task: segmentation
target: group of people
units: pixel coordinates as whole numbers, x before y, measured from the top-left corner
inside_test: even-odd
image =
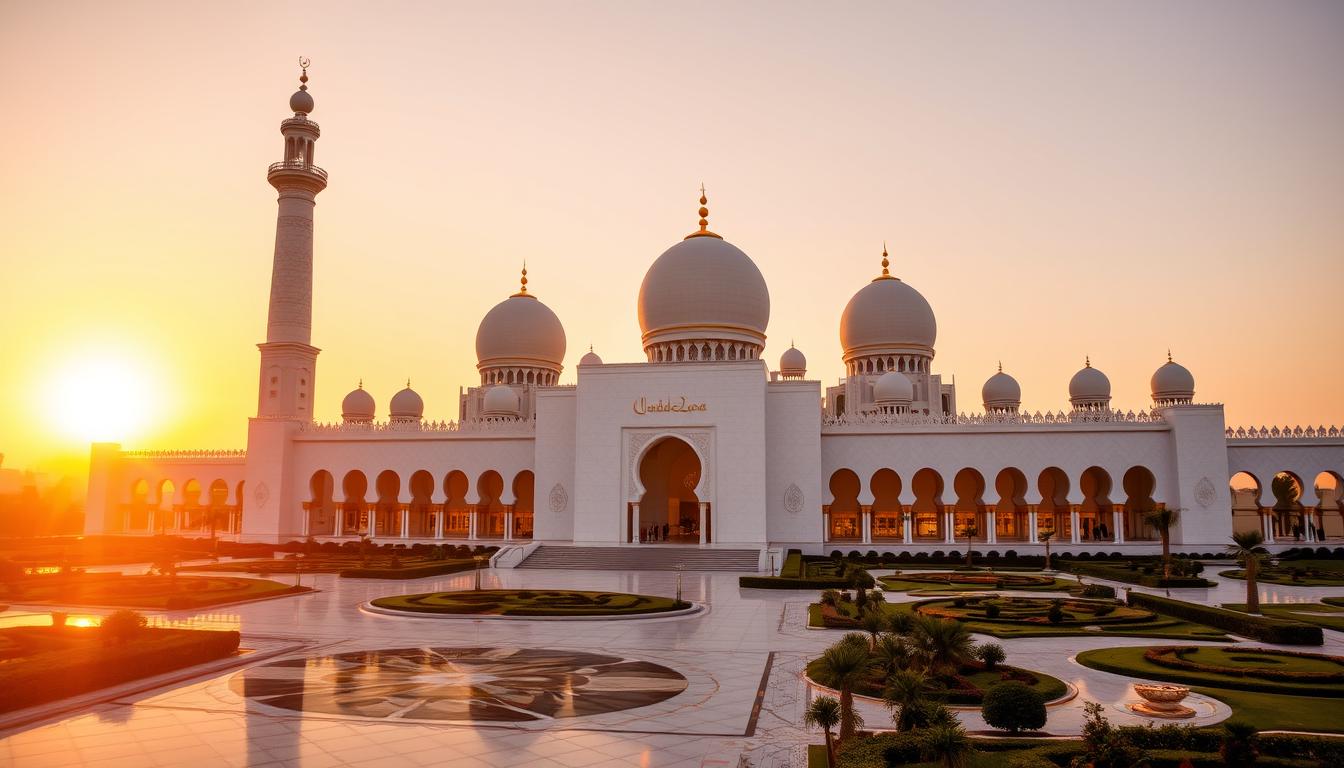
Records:
[[[670,533],[670,527],[668,523],[663,523],[661,526],[657,524],[653,524],[644,529],[642,533],[641,541],[646,542],[667,541]]]

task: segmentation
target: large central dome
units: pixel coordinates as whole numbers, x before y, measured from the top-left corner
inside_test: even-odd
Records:
[[[900,354],[932,357],[937,331],[936,319],[928,302],[917,290],[889,274],[887,254],[884,247],[882,274],[856,293],[843,310],[840,327],[840,339],[846,360],[872,355]]]
[[[701,229],[664,252],[649,269],[641,285],[638,302],[638,315],[646,354],[651,362],[671,362],[687,360],[730,360],[758,358],[764,345],[770,310],[769,290],[760,271],[746,253],[707,229],[707,209],[701,208]]]
[[[478,328],[475,346],[483,383],[519,382],[552,384],[560,372],[566,349],[566,337],[560,321],[552,310],[527,291],[526,269],[524,269],[521,290],[495,306],[485,315]]]

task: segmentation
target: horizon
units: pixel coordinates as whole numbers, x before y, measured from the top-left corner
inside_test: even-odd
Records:
[[[362,379],[384,418],[389,397],[409,378],[425,400],[427,420],[456,419],[458,388],[475,384],[474,331],[487,310],[517,289],[518,269],[526,259],[530,290],[560,316],[568,338],[563,384],[590,343],[607,363],[643,360],[634,303],[645,269],[694,227],[700,183],[708,189],[711,228],[748,253],[765,276],[773,304],[764,359],[771,369],[792,341],[808,356],[809,378],[832,384],[843,375],[837,321],[849,297],[877,274],[884,240],[896,275],[928,297],[939,323],[934,371],[960,384],[958,411],[979,412],[979,388],[999,363],[1022,384],[1024,411],[1065,409],[1067,381],[1087,357],[1110,377],[1119,410],[1148,408],[1148,376],[1172,354],[1196,376],[1196,401],[1225,403],[1228,426],[1344,423],[1329,290],[1344,274],[1344,49],[1335,44],[1344,6],[1197,3],[1137,12],[1046,3],[1016,9],[861,5],[833,13],[803,5],[695,5],[692,14],[640,6],[349,8],[323,15],[253,5],[227,11],[157,6],[8,6],[0,10],[0,91],[20,119],[0,127],[0,166],[12,183],[1,190],[0,250],[9,255],[0,319],[7,333],[0,428],[7,468],[80,474],[88,459],[89,404],[120,403],[117,440],[127,449],[241,448],[255,404],[256,343],[262,341],[276,213],[265,167],[280,158],[279,126],[306,54],[329,187],[317,203],[313,340],[322,351],[314,407],[319,422],[337,418],[341,398]],[[219,33],[184,41],[181,30],[204,25]]]

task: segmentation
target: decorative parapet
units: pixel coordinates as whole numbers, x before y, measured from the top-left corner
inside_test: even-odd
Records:
[[[231,450],[147,450],[121,451],[122,458],[139,459],[237,459],[246,458],[246,450],[241,449]]]
[[[531,419],[477,419],[475,420],[424,422],[411,421],[406,422],[334,423],[306,423],[300,426],[299,432],[318,434],[344,434],[357,435],[393,433],[407,435],[427,433],[491,434],[528,435],[535,433],[535,421]]]
[[[1225,432],[1226,438],[1231,440],[1250,439],[1258,440],[1263,439],[1304,439],[1337,438],[1344,437],[1344,429],[1336,426],[1321,426],[1269,427],[1261,426],[1257,427],[1228,427]]]
[[[969,414],[950,415],[900,414],[871,413],[823,418],[823,427],[835,430],[843,430],[848,427],[896,426],[931,427],[999,426],[1034,428],[1063,425],[1105,425],[1128,426],[1139,424],[1148,425],[1162,425],[1167,423],[1160,413],[1145,411],[1121,411],[1105,409],[1089,409],[1076,411]]]

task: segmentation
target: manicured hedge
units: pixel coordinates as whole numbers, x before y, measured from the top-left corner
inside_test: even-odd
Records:
[[[1150,609],[1162,614],[1202,624],[1270,643],[1293,645],[1323,645],[1323,630],[1319,627],[1296,621],[1259,616],[1132,591],[1128,595],[1128,605]]]
[[[1213,586],[1213,583],[1199,577],[1175,577],[1164,580],[1159,573],[1145,574],[1138,570],[1132,571],[1120,564],[1087,563],[1074,560],[1060,560],[1059,567],[1072,573],[1156,588],[1203,588]]]
[[[1202,646],[1165,646],[1146,649],[1144,657],[1146,661],[1163,667],[1209,673],[1233,677],[1248,677],[1292,684],[1301,683],[1344,683],[1344,670],[1332,673],[1285,670],[1269,667],[1261,668],[1214,664],[1190,660],[1187,656],[1196,655]],[[1296,657],[1323,660],[1335,660],[1338,664],[1338,659],[1324,655],[1263,648],[1236,648],[1237,653],[1253,656],[1258,655],[1266,657]]]
[[[339,575],[344,578],[404,579],[414,579],[455,573],[476,569],[476,561],[447,561],[439,563],[398,568],[354,568],[341,571]]]
[[[848,588],[850,584],[848,580],[840,578],[822,578],[792,579],[781,577],[751,576],[741,576],[738,584],[742,588],[771,589],[841,589]]]
[[[0,666],[0,711],[10,711],[45,703],[231,656],[237,651],[240,641],[240,632],[169,629],[142,629],[135,639],[119,645],[105,645],[97,628],[20,627],[4,631],[8,633],[57,633],[57,637],[71,633],[83,633],[79,643],[67,643],[59,649],[10,660]],[[28,636],[28,642],[41,642],[44,638]]]

